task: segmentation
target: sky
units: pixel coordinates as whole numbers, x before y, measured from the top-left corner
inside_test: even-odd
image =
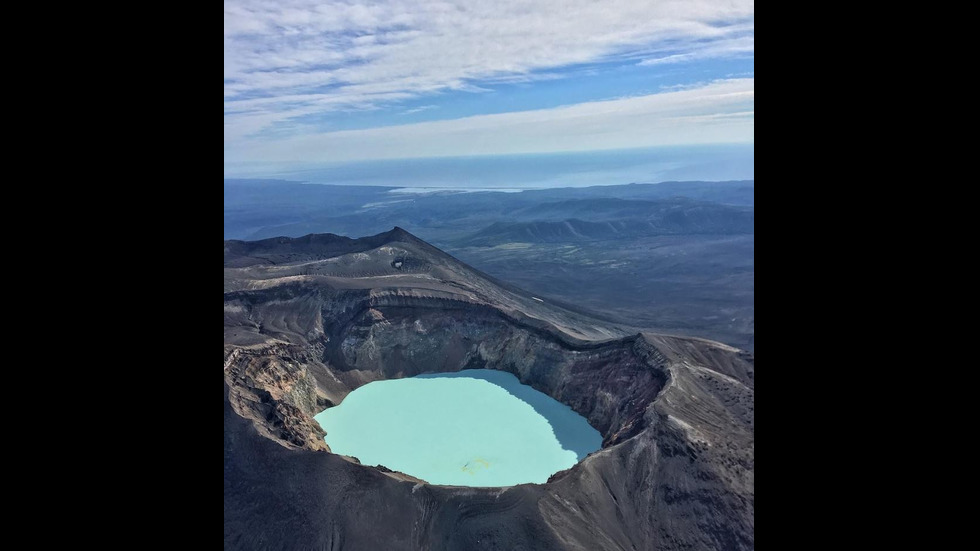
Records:
[[[279,1],[226,0],[224,23],[224,159],[226,176],[266,176],[376,160],[497,156],[517,159],[540,154],[563,155],[645,149],[663,157],[673,151],[718,153],[721,143],[751,153],[754,140],[754,0],[719,0],[481,0]],[[709,155],[703,161],[717,167],[719,161]]]

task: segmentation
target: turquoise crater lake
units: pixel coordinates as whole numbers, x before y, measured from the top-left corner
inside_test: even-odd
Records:
[[[325,440],[334,453],[356,457],[365,465],[379,465],[420,478],[432,484],[487,487],[546,482],[550,475],[570,467],[601,446],[601,434],[571,408],[520,382],[513,374],[494,370],[478,369],[450,373],[428,374],[410,378],[371,382],[353,391],[338,405],[317,414],[315,418],[327,433]]]

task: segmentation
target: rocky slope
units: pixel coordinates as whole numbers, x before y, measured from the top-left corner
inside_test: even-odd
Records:
[[[655,335],[593,319],[585,313],[550,304],[473,269],[397,228],[375,236],[355,240],[327,234],[249,242],[225,241],[225,540],[228,549],[748,549],[753,547],[754,456],[753,447],[753,358],[748,354],[712,341]],[[359,386],[375,380],[478,367],[503,370],[572,407],[603,434],[603,448],[545,483],[493,489],[438,486],[329,453],[313,415],[338,402]]]

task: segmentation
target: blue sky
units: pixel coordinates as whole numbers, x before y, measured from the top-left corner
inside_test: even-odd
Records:
[[[336,2],[225,0],[225,174],[243,165],[298,166],[387,159],[598,151],[630,148],[754,143],[754,1],[683,0],[669,1],[622,0],[450,1],[396,0]]]

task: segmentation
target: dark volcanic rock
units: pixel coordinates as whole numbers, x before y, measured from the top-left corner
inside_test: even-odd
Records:
[[[225,541],[229,549],[509,549],[752,549],[754,496],[753,359],[749,354],[715,342],[643,333],[536,300],[523,291],[494,280],[399,229],[356,240],[327,234],[249,242],[225,241]],[[511,372],[523,382],[571,406],[603,434],[603,448],[570,469],[554,474],[548,483],[496,488],[434,486],[404,474],[329,453],[313,414],[338,403],[352,390],[371,381],[480,367]]]

